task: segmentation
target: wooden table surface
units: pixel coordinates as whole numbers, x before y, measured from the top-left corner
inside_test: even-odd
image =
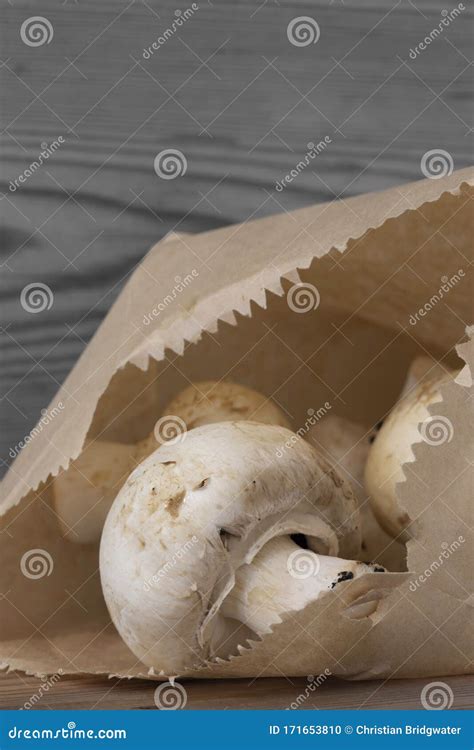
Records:
[[[443,19],[444,0],[360,0],[356,3],[249,0],[200,3],[199,9],[148,58],[144,52],[177,18],[176,4],[167,0],[94,0],[9,3],[3,0],[1,91],[2,200],[0,372],[0,460],[3,474],[11,460],[8,452],[29,433],[146,250],[170,230],[195,232],[319,202],[383,188],[422,177],[421,160],[429,150],[444,149],[456,169],[468,165],[471,153],[470,46],[467,9],[420,53],[410,53]],[[41,701],[41,707],[153,707],[153,687],[150,683],[63,678]],[[190,684],[188,707],[286,706],[301,687],[301,681],[281,680]],[[311,698],[319,706],[418,707],[420,690],[419,681],[353,684],[330,681]],[[32,677],[7,675],[0,686],[3,707],[21,706],[38,684]],[[164,149],[179,149],[187,161],[187,173],[172,180],[161,179],[154,169],[155,156]],[[310,14],[318,24],[318,42],[301,47],[290,42],[286,31],[293,18]],[[21,304],[21,292],[30,284],[45,283],[51,291],[51,305],[35,315]],[[309,145],[327,137],[329,146],[281,192],[275,185],[304,157]],[[48,41],[39,45],[26,43],[22,23],[39,13],[49,21]],[[64,141],[54,154],[16,189],[11,187],[45,145],[61,137]],[[469,705],[467,678],[449,679],[455,694],[455,708]]]
[[[187,696],[182,708],[199,710],[206,709],[284,709],[288,707],[306,709],[422,709],[421,692],[424,686],[431,681],[427,679],[356,682],[349,682],[333,679],[325,681],[308,694],[307,698],[297,701],[298,696],[305,696],[308,683],[305,678],[269,678],[254,680],[186,681],[183,685]],[[140,680],[123,680],[86,677],[62,678],[49,688],[39,689],[45,681],[20,674],[12,673],[5,676],[0,683],[0,709],[16,709],[32,705],[37,710],[60,709],[155,709],[154,693],[158,684]],[[452,709],[473,709],[474,705],[471,677],[466,676],[443,678],[443,682],[451,689],[453,696]]]

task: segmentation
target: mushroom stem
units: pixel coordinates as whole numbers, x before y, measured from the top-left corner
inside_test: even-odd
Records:
[[[236,572],[235,585],[223,603],[220,612],[224,616],[242,623],[258,634],[266,633],[280,620],[283,613],[300,610],[317,599],[320,595],[333,589],[340,582],[361,576],[365,573],[383,572],[384,568],[376,565],[316,554],[310,550],[301,548],[288,536],[274,538],[266,544],[249,564],[242,565]]]

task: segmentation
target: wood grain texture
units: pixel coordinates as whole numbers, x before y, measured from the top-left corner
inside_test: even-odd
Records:
[[[22,22],[40,12],[34,0],[11,4],[3,0],[1,91],[2,199],[0,377],[1,414],[0,457],[3,472],[11,460],[9,452],[31,429],[83,349],[133,269],[151,245],[172,228],[194,232],[330,199],[383,188],[422,177],[419,161],[427,150],[441,148],[449,151],[456,169],[469,164],[471,143],[469,86],[470,10],[454,20],[414,61],[409,52],[440,22],[443,0],[418,3],[408,0],[338,2],[206,2],[147,60],[142,53],[172,25],[177,7],[168,0],[101,0],[58,3],[52,0],[42,1],[40,13],[50,21],[54,34],[50,42],[33,48],[21,41]],[[187,160],[187,174],[174,180],[161,180],[153,169],[155,154],[166,148],[181,149]],[[286,26],[299,15],[311,15],[321,28],[318,42],[301,48],[289,43]],[[20,295],[26,284],[46,282],[55,297],[51,308],[33,315],[21,307]],[[304,156],[310,142],[317,143],[327,135],[332,142],[284,191],[274,187]],[[38,155],[42,145],[61,136],[66,142],[13,193],[9,187]]]
[[[185,708],[194,710],[209,709],[284,709],[288,707],[306,709],[422,709],[420,694],[427,680],[409,680],[375,681],[354,683],[330,679],[306,694],[308,682],[302,678],[247,680],[189,681],[184,683],[187,699]],[[41,688],[42,680],[19,674],[12,673],[3,677],[0,683],[0,709],[17,709],[26,705],[39,710],[58,709],[156,709],[154,701],[155,684],[147,681],[106,679],[88,677],[62,678],[49,688]],[[472,681],[469,677],[446,677],[445,682],[454,693],[452,709],[473,708]]]

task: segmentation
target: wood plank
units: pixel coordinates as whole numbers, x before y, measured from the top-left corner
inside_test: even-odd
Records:
[[[421,177],[420,159],[429,148],[444,148],[451,154],[455,168],[470,162],[468,64],[470,41],[464,18],[458,18],[414,61],[409,52],[440,22],[443,0],[432,0],[421,7],[399,0],[310,6],[301,0],[287,4],[253,1],[201,4],[198,11],[147,60],[142,52],[172,24],[176,5],[169,0],[109,0],[69,3],[44,2],[41,11],[55,29],[51,43],[34,48],[23,43],[19,31],[24,20],[39,11],[34,0],[5,5],[2,30],[5,64],[0,70],[4,96],[1,119],[2,175],[1,313],[0,356],[0,456],[3,472],[10,461],[9,450],[28,433],[93,334],[133,268],[152,244],[171,229],[199,231],[320,201],[378,189]],[[168,147],[182,149],[189,165],[184,177],[162,181],[153,170],[154,155]],[[55,299],[52,308],[34,316],[21,308],[20,294],[25,285],[39,281],[50,285]],[[310,13],[322,31],[318,43],[299,48],[289,43],[286,29],[292,18]],[[303,158],[309,142],[317,142],[327,134],[332,143],[281,193],[274,186]],[[66,143],[14,193],[8,187],[38,155],[42,145],[62,135]]]
[[[288,708],[311,709],[423,709],[420,697],[423,687],[433,680],[425,679],[358,682],[346,682],[335,679],[328,679],[313,690],[308,689],[308,681],[303,678],[269,678],[252,681],[247,680],[189,681],[184,682],[187,709],[284,709]],[[17,709],[25,705],[39,710],[62,709],[155,709],[154,694],[157,684],[148,681],[107,679],[88,677],[62,677],[49,688],[40,688],[42,680],[18,673],[10,673],[0,678],[0,709]],[[472,679],[468,676],[442,678],[454,694],[452,709],[467,709],[474,707]]]

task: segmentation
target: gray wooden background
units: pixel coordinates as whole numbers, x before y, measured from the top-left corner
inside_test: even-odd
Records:
[[[93,334],[132,270],[153,243],[171,230],[196,232],[305,205],[379,189],[423,177],[420,162],[427,151],[443,149],[456,169],[470,164],[472,125],[470,58],[472,33],[470,4],[419,53],[411,52],[456,5],[439,0],[322,0],[305,2],[286,0],[205,0],[183,21],[191,3],[162,0],[2,0],[1,104],[2,198],[0,372],[2,473],[8,464],[11,448],[28,433]],[[174,179],[162,179],[153,168],[158,152],[177,148],[187,161],[186,173]],[[309,145],[327,137],[329,144],[282,192],[275,184],[303,158]],[[301,47],[288,40],[288,25],[299,16],[309,16],[315,40]],[[46,145],[63,138],[59,148],[14,191],[11,186]],[[48,286],[45,310],[32,312],[23,290],[40,283]],[[152,55],[142,53],[181,17],[181,24]],[[45,36],[28,37],[28,18],[41,15]]]

